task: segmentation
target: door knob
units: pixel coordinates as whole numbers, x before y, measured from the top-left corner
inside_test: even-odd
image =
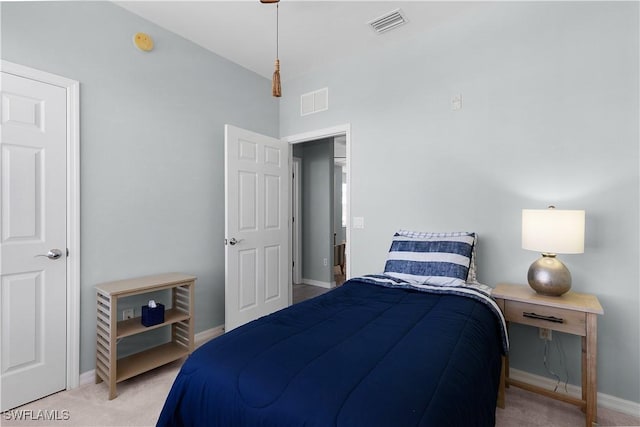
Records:
[[[233,246],[242,241],[242,239],[238,240],[236,238],[232,238],[229,240],[229,244]]]
[[[53,260],[60,258],[62,255],[62,251],[59,249],[51,249],[47,254],[43,254],[35,255],[35,257],[46,257]]]

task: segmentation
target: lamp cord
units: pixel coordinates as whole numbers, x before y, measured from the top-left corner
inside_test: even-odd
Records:
[[[564,382],[564,389],[565,393],[568,393],[569,371],[566,362],[566,358],[562,344],[560,340],[560,336],[558,334],[555,339],[556,345],[556,349],[558,353],[560,360],[560,367],[564,368],[564,372],[566,380]],[[552,370],[551,369],[549,363],[549,354],[550,348],[549,341],[545,339],[543,360],[544,366],[548,373],[553,376],[556,380],[556,384],[553,391],[556,392],[562,383],[561,377]]]
[[[553,391],[556,392],[559,384],[560,384],[561,380],[559,376],[553,371],[550,368],[548,363],[549,341],[545,339],[544,348],[543,363],[545,368],[549,374],[550,374],[557,380],[556,385]]]
[[[556,340],[556,346],[558,350],[558,352],[560,356],[560,361],[561,367],[564,367],[564,370],[566,379],[564,383],[564,389],[566,393],[568,393],[568,389],[569,375],[568,367],[566,362],[566,358],[560,337],[560,334],[558,334]]]

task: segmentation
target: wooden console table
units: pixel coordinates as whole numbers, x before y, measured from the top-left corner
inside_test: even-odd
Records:
[[[97,285],[97,320],[96,363],[95,378],[96,384],[104,380],[109,386],[109,401],[117,396],[116,384],[127,379],[183,357],[191,353],[194,348],[194,315],[193,317],[195,276],[177,273],[164,274],[117,281]],[[164,322],[159,324],[147,327],[141,324],[141,317],[118,321],[118,299],[125,297],[158,291],[165,289],[172,289],[172,301],[171,308],[165,311]],[[171,341],[117,360],[117,340],[126,337],[167,326],[171,326]]]

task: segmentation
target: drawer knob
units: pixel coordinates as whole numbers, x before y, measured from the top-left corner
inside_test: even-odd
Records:
[[[547,321],[555,323],[564,323],[564,319],[556,317],[552,316],[546,316],[531,312],[523,312],[523,317],[534,319]]]

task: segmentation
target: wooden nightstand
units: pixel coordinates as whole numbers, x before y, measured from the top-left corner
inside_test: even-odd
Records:
[[[586,426],[590,427],[596,422],[597,412],[597,384],[596,380],[597,332],[597,316],[605,313],[596,297],[592,295],[570,292],[558,297],[540,295],[528,286],[504,284],[499,284],[493,291],[492,295],[502,310],[507,321],[582,336],[582,399],[559,393],[509,378],[509,364],[508,357],[505,358],[505,365],[504,386],[512,385],[566,402],[580,406],[586,414]]]

